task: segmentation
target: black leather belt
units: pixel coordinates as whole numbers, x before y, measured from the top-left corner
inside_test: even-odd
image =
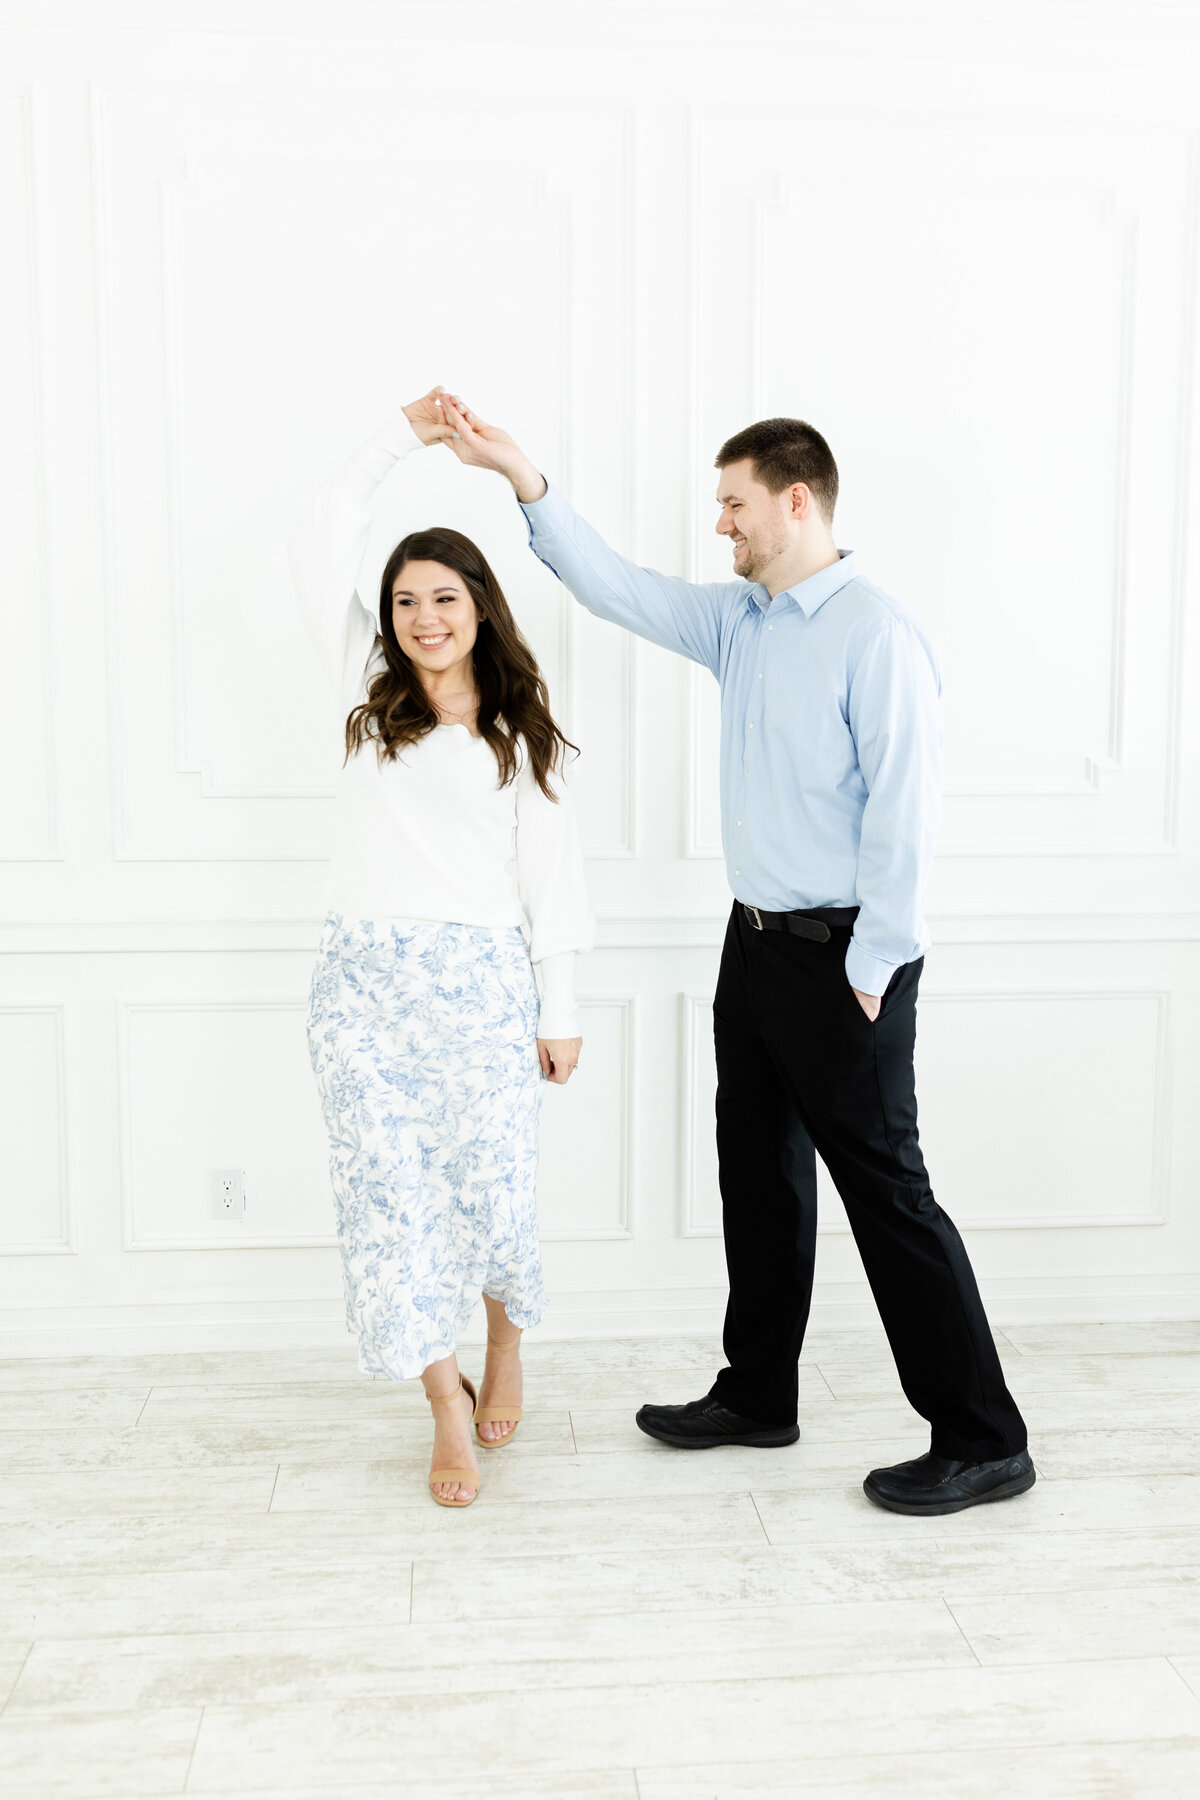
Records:
[[[781,930],[817,942],[827,942],[831,936],[831,928],[845,928],[853,925],[858,915],[858,907],[804,909],[781,913],[767,912],[747,904],[739,902],[745,917],[755,930]]]

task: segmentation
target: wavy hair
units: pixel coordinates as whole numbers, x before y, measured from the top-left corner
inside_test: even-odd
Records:
[[[578,755],[578,748],[562,733],[550,713],[548,691],[535,658],[515,620],[494,572],[476,545],[464,535],[448,527],[434,527],[407,535],[392,552],[381,576],[378,644],[382,642],[386,665],[369,682],[366,699],[352,710],[346,721],[346,760],[372,739],[380,759],[395,759],[401,750],[427,736],[440,722],[416,667],[400,647],[394,628],[392,590],[399,571],[410,561],[433,561],[448,567],[462,578],[481,615],[472,655],[474,676],[479,695],[478,728],[496,757],[501,787],[514,781],[519,767],[518,739],[524,740],[535,781],[549,800],[557,799],[550,784],[551,772],[561,767],[568,747]]]

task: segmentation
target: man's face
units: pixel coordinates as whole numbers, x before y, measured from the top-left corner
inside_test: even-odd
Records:
[[[790,547],[796,528],[792,515],[792,489],[773,494],[755,478],[753,461],[747,458],[730,464],[719,472],[717,501],[721,509],[716,532],[730,538],[733,546],[733,570],[736,575],[757,582],[775,560]]]

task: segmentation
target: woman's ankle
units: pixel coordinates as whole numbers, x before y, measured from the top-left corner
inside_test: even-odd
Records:
[[[427,1366],[421,1375],[422,1385],[427,1398],[432,1402],[442,1402],[454,1398],[462,1388],[462,1379],[456,1356],[453,1354]]]

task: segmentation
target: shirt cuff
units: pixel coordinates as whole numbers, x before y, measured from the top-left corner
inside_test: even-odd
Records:
[[[881,998],[899,965],[888,963],[867,951],[852,937],[846,954],[845,967],[847,978],[851,986],[866,995]]]
[[[555,487],[543,476],[547,483],[546,492],[537,501],[518,503],[526,518],[531,537],[550,535],[560,528],[572,516],[572,508]]]
[[[544,1039],[564,1039],[580,1036],[574,990],[575,951],[566,951],[545,957],[534,965],[540,989],[541,1003],[537,1035]]]
[[[415,449],[431,448],[420,438],[403,408],[396,409],[362,448],[359,457],[371,457],[374,452],[382,450],[395,460],[403,459]],[[384,470],[380,479],[390,471]]]

